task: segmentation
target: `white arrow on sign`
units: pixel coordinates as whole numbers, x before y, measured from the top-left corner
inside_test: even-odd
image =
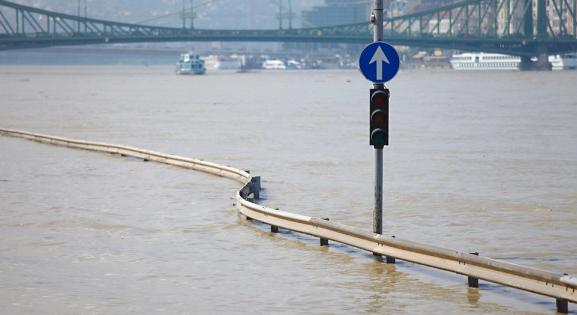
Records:
[[[370,64],[377,62],[376,63],[376,77],[377,81],[378,81],[382,80],[383,76],[383,63],[385,63],[390,64],[390,63],[387,57],[379,45],[378,47],[369,63]]]

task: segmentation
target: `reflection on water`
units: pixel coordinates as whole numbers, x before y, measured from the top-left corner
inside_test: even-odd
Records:
[[[232,202],[237,183],[191,171],[120,157],[66,149],[1,137],[0,142],[0,300],[6,313],[223,313],[500,313],[549,313],[555,308],[553,300],[481,282],[481,289],[468,289],[465,277],[401,262],[393,266],[373,261],[372,255],[343,245],[319,247],[317,238],[286,232],[271,234],[266,226],[239,218]],[[263,177],[266,205],[371,230],[373,153],[367,142],[367,84],[356,71],[327,71],[260,73],[210,73],[202,77],[175,77],[170,68],[107,67],[0,67],[2,94],[0,126],[90,140],[123,144],[213,161],[245,169]],[[410,71],[401,73],[391,85],[391,146],[385,151],[385,231],[398,237],[484,255],[549,270],[577,274],[577,249],[574,245],[577,201],[577,150],[577,92],[574,88],[577,72],[535,73],[469,73]]]

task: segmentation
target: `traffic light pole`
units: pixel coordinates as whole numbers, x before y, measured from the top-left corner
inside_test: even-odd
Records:
[[[382,234],[382,216],[383,194],[383,148],[375,147],[375,202],[373,214],[373,232],[377,234]],[[373,31],[374,29],[374,42],[383,41],[383,0],[374,0],[373,7],[373,12],[371,20],[374,24]],[[380,89],[384,88],[384,84],[374,83],[374,89]]]
[[[373,233],[382,235],[383,227],[383,150],[383,146],[375,145],[375,175],[374,202],[375,200],[373,215]],[[384,38],[383,19],[384,21],[384,7],[383,0],[374,0],[373,8],[373,12],[371,20],[374,24],[374,42],[382,42]],[[384,83],[375,83],[373,89],[378,90],[385,89]],[[386,263],[395,263],[395,258],[386,256]],[[380,259],[381,259],[382,255],[375,253],[372,254]],[[387,93],[387,105],[388,103],[388,91]],[[387,120],[388,122],[388,108],[387,110]],[[388,145],[388,139],[385,141]],[[388,138],[388,131],[386,137]]]
[[[382,224],[383,220],[382,215],[383,193],[383,148],[375,148],[375,178],[374,197],[375,203],[373,213],[373,233],[378,234],[382,234]]]

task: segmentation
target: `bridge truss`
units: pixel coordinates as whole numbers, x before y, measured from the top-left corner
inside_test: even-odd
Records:
[[[386,18],[384,22],[385,40],[393,44],[400,45],[503,53],[521,56],[526,58],[577,51],[577,0],[465,0],[435,9],[407,15]],[[54,12],[17,4],[9,1],[0,0],[0,50],[24,48],[107,43],[162,42],[177,41],[248,41],[291,42],[366,43],[371,41],[371,26],[368,22],[355,24],[326,27],[283,30],[234,30],[190,29],[179,27],[162,27],[109,21]]]

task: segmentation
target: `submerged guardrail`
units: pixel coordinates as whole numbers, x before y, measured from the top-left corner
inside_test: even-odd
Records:
[[[278,232],[278,227],[321,238],[321,245],[328,245],[328,239],[385,256],[460,274],[468,277],[469,286],[477,288],[479,279],[555,298],[558,312],[568,313],[568,302],[577,303],[577,277],[549,272],[479,256],[475,253],[466,253],[427,245],[357,230],[347,226],[321,219],[273,209],[257,204],[251,201],[259,198],[260,184],[260,177],[252,175],[246,171],[214,163],[125,146],[103,143],[83,141],[0,128],[0,134],[17,137],[39,142],[62,146],[134,157],[195,170],[232,179],[242,183],[243,187],[236,194],[237,205],[240,212],[249,219],[253,219],[271,225],[271,232]]]

